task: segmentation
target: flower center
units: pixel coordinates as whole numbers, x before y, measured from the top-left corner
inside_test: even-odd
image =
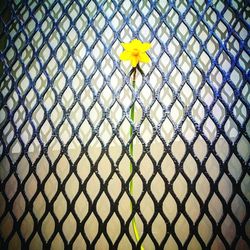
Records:
[[[138,49],[133,49],[132,54],[131,52],[132,56],[138,56],[139,54],[139,53]]]

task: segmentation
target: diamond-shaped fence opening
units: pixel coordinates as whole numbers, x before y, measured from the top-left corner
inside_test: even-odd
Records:
[[[114,1],[60,1],[22,1],[2,1],[0,8],[0,210],[0,249],[7,249],[239,249],[250,249],[250,202],[250,178],[249,174],[250,144],[249,54],[250,28],[249,4],[245,1],[236,0],[228,1],[136,1],[132,0]],[[151,60],[150,64],[141,64],[136,77],[136,88],[132,87],[130,74],[131,64],[118,60],[122,49],[121,42],[128,42],[134,38],[151,43],[152,47],[148,53]],[[133,105],[135,112],[134,122],[130,117],[130,110]],[[132,141],[134,146],[132,155],[130,149]]]

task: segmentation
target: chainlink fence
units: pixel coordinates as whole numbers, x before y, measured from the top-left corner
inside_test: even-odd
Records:
[[[142,246],[146,249],[249,249],[250,227],[249,211],[250,189],[249,164],[250,151],[249,140],[250,131],[249,36],[250,7],[248,1],[240,0],[187,1],[85,0],[71,0],[17,1],[1,1],[0,12],[0,171],[0,249],[138,249]],[[119,55],[122,51],[121,42],[130,42],[134,37],[146,42],[151,42],[152,48],[148,53],[151,59],[151,64],[140,64],[142,72],[137,74],[135,91],[131,86],[130,65],[119,60]],[[136,220],[140,238],[137,243],[132,227],[132,218]],[[135,107],[135,123],[130,118],[129,113],[133,103]],[[133,195],[129,191],[129,184],[132,179],[135,185]],[[134,141],[134,156],[129,155],[129,146]],[[130,126],[134,129],[131,139],[129,134]],[[131,161],[134,167],[131,175],[129,167]]]

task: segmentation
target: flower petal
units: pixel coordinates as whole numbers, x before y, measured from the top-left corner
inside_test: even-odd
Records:
[[[129,51],[130,49],[131,51],[131,47],[130,43],[121,43],[121,44],[124,49]]]
[[[120,54],[120,60],[130,60],[131,56],[131,54],[127,51],[126,50],[124,51]]]
[[[138,39],[134,39],[129,43],[121,43],[122,47],[124,48],[124,50],[120,55],[120,60],[129,60],[132,66],[132,67],[136,67],[139,62],[148,63],[150,60],[149,56],[146,53],[147,50],[151,48],[151,44],[149,43],[143,43],[139,40]]]
[[[140,50],[141,45],[142,47],[142,42],[140,40],[136,39],[135,39],[131,41],[131,47],[132,45],[133,49],[137,49]]]
[[[139,54],[141,55],[140,56],[139,61],[146,63],[149,63],[150,61],[150,59],[148,55],[144,52]]]
[[[149,43],[143,43],[141,46],[140,50],[144,52],[151,48],[151,44]]]
[[[130,59],[132,67],[136,67],[139,61],[140,60],[136,57],[131,57]]]

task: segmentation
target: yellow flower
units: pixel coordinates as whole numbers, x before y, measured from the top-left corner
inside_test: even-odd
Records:
[[[149,43],[143,43],[139,40],[138,39],[134,39],[129,43],[121,43],[121,44],[125,50],[120,54],[120,59],[125,61],[129,60],[132,66],[132,67],[136,67],[139,62],[148,63],[150,60],[149,56],[146,53],[147,50],[151,48],[151,44]]]

